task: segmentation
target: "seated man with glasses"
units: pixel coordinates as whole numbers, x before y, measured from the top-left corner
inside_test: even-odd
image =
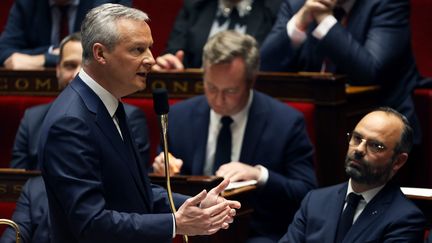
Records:
[[[367,114],[357,125],[349,137],[349,146],[345,164],[345,171],[350,178],[348,182],[333,186],[310,191],[303,200],[300,208],[297,212],[292,223],[288,226],[288,231],[279,242],[348,242],[352,243],[375,242],[423,242],[423,230],[425,226],[425,219],[421,211],[409,200],[403,194],[392,178],[406,162],[413,143],[413,132],[406,118],[396,111],[390,108],[384,107]]]

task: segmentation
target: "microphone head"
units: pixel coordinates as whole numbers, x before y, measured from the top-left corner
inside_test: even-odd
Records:
[[[162,88],[158,88],[158,89],[153,90],[153,95],[154,109],[156,114],[159,115],[163,115],[168,113],[169,111],[168,94],[166,89]]]

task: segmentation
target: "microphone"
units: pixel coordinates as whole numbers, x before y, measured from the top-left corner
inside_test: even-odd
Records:
[[[172,195],[171,185],[170,181],[169,164],[169,158],[167,137],[168,117],[169,107],[167,90],[163,88],[153,90],[153,96],[154,108],[155,112],[159,117],[161,129],[163,144],[164,161],[166,182],[168,197],[171,210],[174,215],[176,211]],[[188,241],[188,236],[183,234],[183,241],[187,243]]]

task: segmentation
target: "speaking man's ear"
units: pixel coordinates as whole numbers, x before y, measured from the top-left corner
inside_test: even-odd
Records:
[[[96,62],[100,63],[101,64],[106,64],[105,54],[107,50],[104,45],[103,45],[99,43],[95,43],[92,50],[93,52],[93,56]]]

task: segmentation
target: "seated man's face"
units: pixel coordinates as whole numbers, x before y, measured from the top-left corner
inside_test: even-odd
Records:
[[[396,172],[399,168],[399,163],[394,163],[398,160],[399,155],[395,153],[395,148],[400,141],[403,128],[403,123],[394,116],[388,115],[380,110],[367,115],[359,122],[354,130],[350,140],[345,165],[347,174],[355,181],[361,184],[372,185],[381,185],[388,181]]]
[[[80,70],[82,61],[82,54],[83,50],[80,41],[69,41],[64,45],[62,55],[60,62],[57,66],[57,77],[60,89],[64,88],[70,83]]]
[[[231,116],[236,114],[244,108],[248,101],[250,89],[249,82],[246,81],[245,64],[241,58],[236,58],[230,63],[226,63],[209,65],[205,67],[204,76],[204,89],[206,97],[211,108],[217,113],[223,116]]]

